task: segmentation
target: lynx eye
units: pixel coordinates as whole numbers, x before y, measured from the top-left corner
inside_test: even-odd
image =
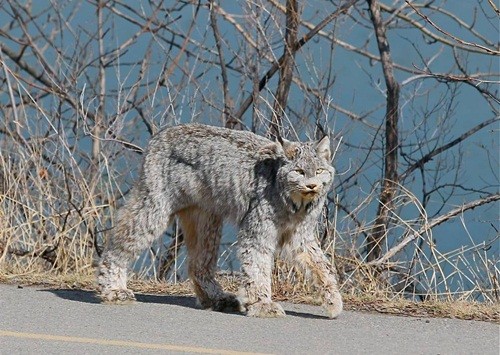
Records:
[[[300,175],[304,175],[303,176],[305,175],[305,171],[302,169],[295,169],[295,172]]]
[[[316,175],[322,174],[322,173],[326,170],[322,168],[318,168],[316,171]]]

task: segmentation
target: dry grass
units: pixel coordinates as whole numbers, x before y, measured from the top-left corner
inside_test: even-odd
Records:
[[[35,152],[43,151],[43,146],[34,144],[28,152],[26,147],[12,145],[8,154],[0,154],[0,282],[27,284],[38,284],[50,287],[64,287],[93,289],[93,268],[104,233],[99,233],[111,225],[114,208],[121,193],[118,187],[124,183],[117,178],[100,179],[82,172],[75,157],[60,153],[59,162],[65,165],[64,169],[51,165]],[[335,263],[347,309],[406,315],[499,321],[499,278],[498,262],[491,258],[484,243],[476,244],[471,236],[470,244],[445,253],[436,248],[425,211],[410,192],[402,188],[396,203],[398,212],[410,207],[419,211],[414,219],[403,219],[393,212],[393,234],[402,236],[383,247],[387,252],[407,241],[402,249],[407,254],[381,263],[367,263],[359,252],[365,246],[356,244],[362,234],[372,227],[369,221],[339,233],[336,226],[327,225],[322,242],[323,247],[328,255],[336,255]],[[145,252],[150,258],[142,258],[134,267],[135,273],[129,286],[138,292],[177,294],[191,294],[191,287],[185,282],[171,284],[147,281],[152,277],[157,280],[176,280],[185,268],[185,255],[181,245],[172,240],[170,246],[159,245]],[[300,274],[279,263],[275,273],[275,298],[284,301],[314,303],[313,292]],[[371,202],[367,198],[354,213],[362,215]],[[227,278],[223,280],[227,289],[235,291],[235,279]],[[119,169],[108,159],[105,171]],[[327,220],[338,220],[329,214]],[[414,239],[403,238],[415,235]]]

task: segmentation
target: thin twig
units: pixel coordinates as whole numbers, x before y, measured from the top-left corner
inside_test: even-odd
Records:
[[[446,31],[442,29],[438,26],[427,16],[421,12],[407,0],[404,1],[423,19],[438,31],[447,36],[451,38],[460,44],[472,47],[482,49],[483,53],[495,55],[500,55],[500,51],[496,50],[477,44],[478,43],[469,42],[457,37]]]

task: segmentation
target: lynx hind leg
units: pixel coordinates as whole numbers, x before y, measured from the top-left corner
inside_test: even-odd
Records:
[[[117,221],[115,225],[111,236],[106,245],[97,269],[97,280],[99,296],[104,303],[125,304],[135,301],[135,297],[132,291],[127,288],[127,270],[129,265],[137,255],[141,251],[150,245],[167,227],[172,217],[164,218],[169,215],[168,211],[164,211],[155,204],[152,199],[144,199],[133,195],[129,201],[118,211]]]
[[[329,318],[337,318],[343,310],[343,304],[341,295],[339,291],[335,274],[332,266],[326,257],[315,239],[311,238],[308,240],[302,240],[298,246],[291,247],[284,250],[286,256],[302,269],[306,271],[306,275],[312,278],[314,284],[319,291],[322,299],[322,306],[325,310]]]
[[[238,311],[240,306],[238,301],[235,295],[224,292],[222,288],[215,278],[219,245],[222,233],[222,219],[218,216],[205,212],[198,208],[190,208],[184,210],[177,214],[181,223],[188,251],[188,272],[193,284],[194,290],[197,296],[198,302],[202,308],[217,311]]]

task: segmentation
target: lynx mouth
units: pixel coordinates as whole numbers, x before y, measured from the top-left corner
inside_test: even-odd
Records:
[[[315,200],[316,200],[320,192],[319,189],[299,189],[292,192],[290,196],[294,206],[295,210],[298,211],[303,209],[307,209],[307,205],[308,206]]]
[[[311,200],[315,199],[319,192],[318,190],[304,190],[306,191],[301,191],[300,193],[303,199],[307,201],[311,201]]]

